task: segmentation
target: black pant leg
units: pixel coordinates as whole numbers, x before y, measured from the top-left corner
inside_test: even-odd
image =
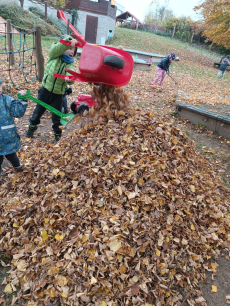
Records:
[[[66,96],[63,96],[63,102],[64,112],[67,113],[68,113],[68,101]]]
[[[29,120],[32,125],[36,125],[40,124],[40,119],[46,110],[45,108],[38,104],[37,104],[30,119],[31,120]]]
[[[5,156],[11,163],[14,168],[17,168],[21,166],[20,161],[16,153],[12,153],[12,154],[5,155]]]
[[[32,115],[30,119],[30,123],[33,125],[37,125],[40,124],[40,119],[46,110],[46,109],[39,104],[36,104],[36,106]],[[43,87],[38,91],[38,99],[43,102],[47,104],[49,104],[50,96],[50,92]]]
[[[3,155],[0,155],[0,172],[1,170],[1,166],[3,162]]]
[[[63,103],[63,96],[61,95],[56,94],[52,94],[52,99],[50,105],[56,109],[61,112]],[[58,127],[61,126],[60,119],[62,118],[54,114],[52,114],[52,120],[53,124],[52,127],[55,134],[61,135],[62,134],[62,130]]]

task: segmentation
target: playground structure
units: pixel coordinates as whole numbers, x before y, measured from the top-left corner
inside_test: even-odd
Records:
[[[230,139],[230,106],[222,104],[214,105],[209,105],[204,103],[200,103],[198,107],[190,104],[186,102],[186,98],[189,97],[185,91],[183,94],[178,94],[176,98],[176,111],[179,116],[187,119],[194,124],[202,126],[209,130],[214,132],[214,134],[225,137]]]
[[[1,77],[4,82],[5,86],[4,87],[14,86],[31,82],[35,80],[41,81],[44,73],[44,58],[42,54],[41,39],[41,28],[37,26],[35,30],[26,29],[18,27],[12,24],[10,19],[5,21],[1,21],[0,26],[0,71]]]

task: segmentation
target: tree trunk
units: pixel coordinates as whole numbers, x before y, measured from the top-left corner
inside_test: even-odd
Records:
[[[156,34],[157,28],[157,21],[155,25],[155,29],[154,33]]]
[[[173,31],[172,38],[174,38],[176,26],[175,24]]]
[[[192,45],[193,39],[195,32],[193,30],[191,39],[190,44],[191,45]]]

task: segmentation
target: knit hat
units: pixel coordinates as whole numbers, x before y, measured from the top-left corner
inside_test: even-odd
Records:
[[[228,55],[227,57],[229,60],[230,56],[230,55]]]
[[[175,56],[176,57],[174,52],[173,51],[170,55],[170,59],[175,60]]]
[[[64,40],[67,38],[70,38],[71,41],[73,39],[72,36],[68,35],[69,34],[66,34],[62,35],[59,39],[59,43],[61,39]],[[76,56],[77,51],[77,47],[75,47],[74,57],[75,56]]]

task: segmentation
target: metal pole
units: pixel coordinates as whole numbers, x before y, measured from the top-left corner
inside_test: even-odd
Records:
[[[69,34],[69,26],[70,22],[68,18],[67,31],[68,36]]]
[[[47,5],[48,5],[46,0],[45,3],[45,20],[47,23]]]

